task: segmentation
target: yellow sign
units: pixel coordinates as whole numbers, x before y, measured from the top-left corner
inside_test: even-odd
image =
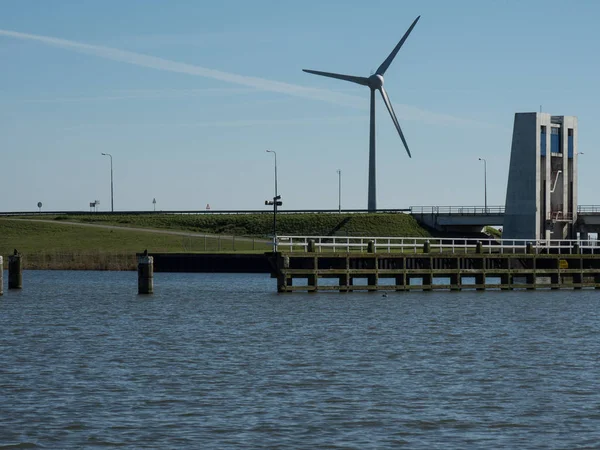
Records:
[[[568,261],[563,259],[560,259],[559,262],[559,268],[562,269],[568,269]]]

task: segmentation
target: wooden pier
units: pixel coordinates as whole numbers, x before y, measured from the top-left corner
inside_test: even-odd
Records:
[[[329,250],[331,242],[323,241],[326,247],[318,246],[313,239],[308,239],[305,251],[294,251],[294,247],[273,254],[272,259],[274,270],[272,276],[277,279],[278,292],[307,291],[311,292],[330,290],[344,292],[361,290],[366,291],[382,291],[488,289],[563,289],[600,288],[600,254],[592,251],[580,242],[562,242],[557,246],[524,242],[519,244],[486,246],[480,241],[446,244],[433,244],[426,240],[416,251],[377,251],[375,240],[365,241],[365,251],[354,251],[336,252]]]

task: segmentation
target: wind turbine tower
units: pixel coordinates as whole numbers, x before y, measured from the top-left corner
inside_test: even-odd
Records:
[[[402,46],[420,18],[420,16],[418,16],[389,55],[373,75],[366,77],[362,77],[319,71],[303,69],[304,72],[352,82],[361,85],[366,86],[370,88],[370,125],[369,158],[368,195],[368,211],[372,212],[376,211],[376,161],[375,128],[375,90],[379,91],[388,110],[409,157],[411,157],[411,154],[387,93],[383,86],[384,84],[384,75]]]

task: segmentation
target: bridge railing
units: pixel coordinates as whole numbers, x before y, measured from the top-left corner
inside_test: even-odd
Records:
[[[578,213],[600,213],[600,206],[598,205],[579,205],[577,208]]]
[[[429,253],[479,253],[508,253],[512,254],[532,252],[537,254],[548,253],[573,254],[580,253],[600,254],[600,241],[594,240],[519,240],[452,238],[394,237],[355,237],[321,236],[277,236],[277,250],[292,252],[296,251],[305,252],[309,247],[309,242],[313,245],[316,252],[367,252],[370,241],[374,247],[375,252],[423,253],[428,248]]]
[[[457,215],[491,215],[504,214],[505,210],[505,206],[427,206],[410,206],[411,214],[428,214]]]

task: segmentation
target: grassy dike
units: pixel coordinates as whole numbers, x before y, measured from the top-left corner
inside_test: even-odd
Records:
[[[271,214],[185,214],[175,215],[158,213],[139,215],[114,215],[92,214],[54,217],[55,222],[70,221],[147,228],[179,230],[201,233],[222,234],[264,238],[272,233],[272,222],[273,218]],[[279,235],[302,235],[325,236],[333,235],[352,236],[429,236],[428,232],[422,228],[411,215],[396,213],[359,214],[279,214],[277,218],[277,227]]]
[[[0,254],[7,258],[15,248],[24,255],[25,269],[69,269],[132,270],[136,268],[135,253],[147,249],[152,252],[264,252],[271,248],[268,242],[272,229],[272,216],[256,214],[230,215],[221,214],[180,215],[160,214],[136,215],[119,215],[88,214],[68,216],[38,216],[39,221],[28,218],[0,219]],[[428,234],[411,216],[402,214],[279,214],[278,219],[278,235],[356,236],[427,236]],[[116,229],[75,225],[68,222],[121,227]],[[165,230],[182,234],[164,234]],[[204,233],[208,236],[191,235]],[[133,229],[142,227],[145,231]]]

